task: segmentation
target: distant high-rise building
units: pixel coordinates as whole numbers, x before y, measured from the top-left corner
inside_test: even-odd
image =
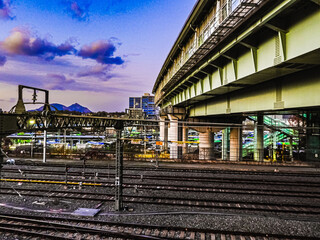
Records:
[[[145,114],[147,120],[148,119],[156,119],[157,117],[158,112],[156,107],[154,103],[154,96],[152,96],[148,93],[145,93],[142,97],[129,97],[129,112],[135,112],[135,113],[140,110]],[[132,110],[134,109],[135,111]]]
[[[130,97],[129,100],[129,108],[139,109],[143,108],[141,106],[141,97]]]

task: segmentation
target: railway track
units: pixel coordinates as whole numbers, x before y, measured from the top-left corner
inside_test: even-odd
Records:
[[[280,183],[279,180],[259,179],[255,179],[249,178],[245,179],[241,178],[225,177],[218,177],[220,176],[212,177],[191,177],[179,176],[147,175],[143,175],[143,180],[174,181],[194,182],[217,183],[231,183],[235,185],[241,184],[260,185],[284,186],[288,186],[305,187],[303,186],[320,188],[320,183],[312,181],[298,181],[282,180]],[[24,169],[19,171],[19,169],[2,169],[2,173],[6,173],[21,174],[22,171],[23,174],[42,175],[52,175],[63,176],[67,173],[65,171],[57,170],[46,170]],[[86,172],[69,170],[68,175],[69,177],[76,176],[93,177],[95,174],[95,172]],[[141,174],[125,174],[123,179],[134,179],[138,180],[141,179]],[[112,173],[103,173],[99,172],[99,178],[113,178],[115,175]]]
[[[212,240],[220,239],[223,240],[264,240],[271,239],[276,240],[280,239],[313,240],[317,238],[301,236],[293,236],[274,234],[253,233],[243,232],[222,231],[210,229],[206,229],[188,228],[165,226],[147,225],[127,223],[120,223],[95,220],[55,217],[46,217],[46,218],[34,216],[32,217],[24,215],[0,215],[0,232],[11,232],[20,236],[25,236],[42,237],[41,239],[114,239],[189,239]]]
[[[225,187],[221,186],[217,187],[189,185],[180,185],[176,184],[172,185],[165,184],[151,183],[140,183],[132,184],[124,183],[123,188],[142,190],[165,191],[169,191],[174,192],[178,191],[182,192],[205,193],[226,194],[249,195],[261,196],[278,197],[313,198],[320,199],[320,192],[314,191],[310,192],[310,189],[306,190],[270,189],[250,188],[241,186],[241,188],[237,187]],[[48,179],[43,180],[36,178],[11,178],[9,179],[1,179],[1,181],[8,182],[24,182],[29,183],[58,184],[66,184],[79,185],[81,184],[91,186],[109,188],[114,188],[115,186],[113,182],[109,181],[87,179],[84,181],[78,182],[74,181],[70,182],[61,181],[64,179],[59,179],[57,178],[48,180]],[[316,187],[315,190],[319,190]]]
[[[132,231],[122,231],[118,228],[116,229],[113,227],[103,229],[103,228],[95,226],[96,227],[85,226],[72,223],[70,221],[61,219],[58,221],[53,221],[33,219],[29,217],[16,217],[0,215],[0,231],[7,233],[11,232],[18,235],[19,237],[26,236],[38,237],[41,239],[109,239],[111,237],[115,239],[136,239],[140,240],[145,239],[165,239],[161,237],[157,237],[150,235],[144,235],[141,231],[140,233]]]
[[[129,204],[148,204],[172,206],[193,207],[199,208],[220,209],[224,209],[241,211],[262,212],[291,213],[301,215],[320,215],[320,206],[308,205],[309,204],[265,203],[257,201],[229,200],[201,199],[188,198],[188,196],[183,198],[173,197],[145,196],[129,195],[124,195],[123,198],[124,203]],[[25,196],[54,198],[63,199],[69,199],[104,202],[114,202],[114,194],[98,193],[69,190],[68,191],[62,190],[50,190],[49,193],[47,189],[39,190],[41,189],[36,189],[14,188],[6,187],[0,189],[0,194]]]
[[[277,217],[275,218],[318,223],[320,218],[319,190],[320,184],[316,174],[295,175],[266,172],[259,173],[242,171],[188,170],[149,168],[130,167],[125,169],[124,182],[124,189],[123,202],[125,206],[136,208],[136,212],[126,214],[139,214],[139,208],[153,209],[161,215],[165,209],[179,209],[183,211],[192,211],[186,217],[193,219],[194,213],[203,211],[215,214],[224,213],[245,216]],[[30,224],[13,219],[9,220],[0,220],[0,235],[10,232],[14,237],[17,232],[28,239],[191,239],[239,240],[294,239],[310,240],[316,238],[301,236],[268,235],[252,233],[217,231],[208,229],[198,229],[143,225],[132,224],[134,225],[105,224],[109,212],[104,212],[114,201],[114,194],[106,194],[113,192],[114,184],[113,168],[91,166],[84,168],[82,164],[77,168],[70,166],[68,173],[65,172],[65,164],[48,169],[52,166],[47,164],[30,170],[30,166],[5,166],[1,174],[7,178],[2,180],[7,182],[1,184],[0,193],[6,199],[5,195],[10,195],[10,201],[15,201],[19,195],[30,203],[40,199],[45,203],[46,199],[58,203],[55,199],[82,205],[88,202],[102,209],[96,218],[105,220],[90,223],[85,219],[81,222],[69,218],[73,210],[68,206],[60,209],[65,217],[53,219],[30,216],[11,216],[46,222],[36,226],[29,226],[39,224],[34,222]],[[35,185],[35,189],[31,184],[13,185],[9,181],[16,182],[21,181],[28,183],[56,184],[57,188],[53,187],[48,188],[44,185]],[[77,186],[87,186],[80,190],[70,189],[62,190],[62,184]],[[30,215],[37,215],[50,214],[49,210]],[[36,213],[40,206],[28,210]],[[102,206],[103,203],[109,203],[107,207]],[[24,209],[19,205],[17,209]],[[238,199],[236,195],[243,196]],[[287,202],[286,198],[291,198]],[[203,228],[207,226],[202,224]]]
[[[208,173],[221,174],[244,175],[261,175],[276,176],[311,177],[320,177],[320,173],[314,172],[308,172],[308,173],[301,171],[288,172],[284,171],[277,172],[271,171],[261,171],[257,170],[253,171],[247,170],[236,170],[214,169],[194,169],[180,168],[160,167],[154,168],[150,166],[146,167],[130,167],[128,166],[123,168],[126,171],[162,172],[190,173]],[[46,163],[34,162],[27,164],[23,161],[18,161],[16,161],[16,166],[29,166],[48,167],[52,168],[53,167],[62,167],[62,168],[66,166],[66,164],[52,163]],[[96,165],[91,163],[86,165],[86,169],[107,169],[114,170],[113,162],[111,165]],[[67,165],[73,168],[78,168],[82,169],[84,164],[70,163]],[[290,168],[296,168],[299,170],[305,168],[302,166],[290,166]],[[270,165],[275,168],[281,167],[281,165]]]

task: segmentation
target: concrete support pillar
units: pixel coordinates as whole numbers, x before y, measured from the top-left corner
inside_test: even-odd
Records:
[[[230,152],[230,129],[229,127],[222,130],[222,146],[221,150],[222,152],[221,156],[222,160],[229,160]]]
[[[185,126],[183,126],[182,133],[183,137],[182,135],[182,141],[184,142],[183,144],[182,153],[183,155],[188,153],[188,143],[186,143],[188,140],[188,134],[189,128]]]
[[[159,135],[160,141],[164,141],[165,129],[165,118],[161,117],[160,118],[159,126],[160,128],[160,137]]]
[[[163,149],[166,153],[168,150],[168,122],[166,117],[160,117],[160,141],[164,142],[163,143],[163,146],[162,151]]]
[[[263,121],[263,115],[258,115],[257,118],[257,120],[254,127],[254,133],[255,145],[254,156],[254,160],[257,161],[262,162],[264,158],[264,140]]]
[[[170,115],[169,113],[170,125],[168,129],[168,140],[172,142],[170,146],[170,158],[175,159],[177,159],[179,154],[178,153],[178,146],[176,142],[179,141],[178,136],[179,136],[179,132],[178,131],[179,127],[178,118],[174,117],[171,113]]]
[[[199,132],[199,159],[202,160],[210,160],[214,159],[214,132],[208,130],[205,132]]]
[[[230,131],[230,161],[238,161],[242,160],[242,128],[240,127],[236,128],[231,128]]]
[[[277,131],[273,131],[272,136],[273,134],[273,147],[272,145],[273,150],[272,155],[273,161],[276,161],[277,159],[277,136],[278,132]]]

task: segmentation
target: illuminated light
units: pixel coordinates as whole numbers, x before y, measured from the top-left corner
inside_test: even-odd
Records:
[[[21,179],[17,179],[1,178],[0,181],[7,182],[19,182],[36,183],[42,183],[59,184],[77,185],[81,184],[80,183],[80,182],[67,182],[67,183],[64,181],[59,181],[41,180],[37,180]],[[102,184],[101,183],[97,183],[81,182],[82,186],[83,185],[94,186],[102,186]]]
[[[34,119],[30,119],[29,122],[30,125],[34,125],[35,124],[35,120]]]

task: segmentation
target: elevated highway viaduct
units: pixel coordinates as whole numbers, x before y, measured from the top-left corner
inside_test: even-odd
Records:
[[[223,130],[224,134],[224,145],[229,147],[229,154],[222,153],[222,159],[237,160],[241,159],[242,151],[241,123],[248,116],[256,116],[255,133],[255,143],[254,160],[263,161],[263,121],[265,115],[287,114],[298,115],[302,113],[308,119],[306,129],[308,151],[307,160],[320,160],[320,136],[319,132],[320,112],[320,29],[320,3],[316,0],[285,0],[281,1],[267,0],[199,0],[195,5],[165,61],[156,80],[153,88],[156,104],[160,107],[161,119],[168,121],[160,124],[160,135],[163,140],[176,141],[187,139],[186,130],[180,122],[188,122],[193,121],[229,123],[230,127]],[[201,154],[208,146],[212,146],[213,133],[219,131],[225,127],[199,127],[195,130],[200,131],[199,158],[211,158],[213,153]],[[180,158],[183,150],[176,146],[171,146],[171,157]]]

